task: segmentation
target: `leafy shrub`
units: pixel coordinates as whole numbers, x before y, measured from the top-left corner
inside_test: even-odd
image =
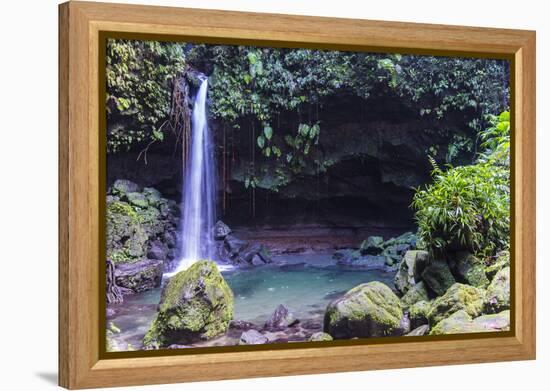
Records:
[[[164,136],[162,125],[169,114],[173,79],[185,68],[185,58],[182,45],[177,43],[171,43],[152,41],[116,40],[110,39],[107,44],[107,66],[106,70],[107,92],[106,102],[107,106],[108,126],[107,145],[109,153],[130,149],[132,145],[155,140],[162,140]]]
[[[506,112],[491,119],[492,126],[480,134],[486,151],[481,154],[477,163],[472,165],[452,168],[442,171],[431,157],[430,159],[434,168],[432,174],[434,182],[423,190],[418,189],[413,199],[412,207],[416,210],[415,216],[419,229],[419,235],[423,244],[434,254],[443,254],[451,250],[466,249],[480,255],[491,255],[509,246],[509,222],[510,218],[509,203],[509,166],[503,162],[509,162],[509,114]]]

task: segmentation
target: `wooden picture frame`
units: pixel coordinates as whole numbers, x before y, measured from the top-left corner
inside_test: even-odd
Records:
[[[529,31],[281,15],[70,1],[59,6],[59,376],[59,384],[69,389],[303,374],[534,359],[535,349],[535,32]],[[102,184],[100,180],[105,161],[100,155],[100,105],[104,102],[98,84],[101,33],[107,31],[122,33],[193,37],[204,42],[257,43],[387,52],[391,51],[421,54],[468,55],[504,58],[511,60],[512,186],[514,193],[512,209],[512,284],[513,312],[512,331],[496,338],[483,335],[473,338],[458,337],[427,341],[418,339],[356,344],[336,343],[329,345],[295,346],[291,348],[252,348],[236,351],[130,357],[105,358],[101,356],[100,345],[103,341],[99,328],[103,282],[100,277],[101,237]]]

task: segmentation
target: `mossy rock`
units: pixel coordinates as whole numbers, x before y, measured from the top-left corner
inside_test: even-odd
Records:
[[[408,308],[417,302],[422,301],[428,301],[429,299],[427,287],[423,281],[420,281],[407,291],[407,292],[401,299],[401,304],[404,309]]]
[[[107,257],[115,263],[135,262],[144,256],[147,246],[148,236],[140,221],[139,215],[131,205],[122,201],[117,201],[107,204],[107,222],[106,226],[107,230]]]
[[[423,324],[414,329],[410,332],[405,335],[406,336],[423,336],[428,334],[429,332],[429,327],[427,324]]]
[[[383,250],[384,239],[380,236],[370,236],[365,240],[361,243],[360,250],[361,254],[365,255],[367,254],[372,255],[376,255],[380,254]]]
[[[140,188],[137,184],[129,180],[123,179],[117,179],[113,184],[111,188],[111,192],[116,195],[123,197],[124,197],[129,193],[135,192],[139,192]]]
[[[149,204],[145,195],[141,193],[137,192],[131,192],[126,195],[127,198],[129,203],[133,205],[143,209],[148,208]]]
[[[412,305],[409,309],[409,318],[412,330],[420,326],[428,323],[428,314],[431,308],[431,303],[427,301],[419,301]]]
[[[510,267],[505,267],[496,274],[491,283],[487,289],[486,296],[485,311],[489,313],[497,313],[506,310],[510,308]]]
[[[405,254],[398,268],[398,270],[394,279],[394,283],[396,288],[401,294],[405,294],[409,289],[418,283],[421,279],[421,274],[429,261],[429,254],[427,251],[419,250],[408,250]]]
[[[456,283],[450,287],[444,295],[435,299],[428,314],[428,319],[431,326],[435,325],[445,318],[447,318],[457,311],[464,310],[470,317],[476,317],[481,314],[484,305],[485,297],[485,290],[459,283]]]
[[[142,192],[142,193],[146,199],[149,205],[156,207],[158,207],[162,201],[162,197],[161,193],[157,190],[151,187],[145,187]]]
[[[510,329],[510,315],[509,311],[504,311],[498,314],[486,315],[481,316],[474,319],[464,310],[459,310],[447,318],[443,319],[430,330],[430,335],[462,334],[467,333],[476,333],[491,332],[506,331]]]
[[[317,332],[313,334],[312,334],[308,340],[310,342],[333,341],[331,340],[333,340],[332,336],[324,332]]]
[[[195,263],[188,269],[178,273],[170,279],[163,289],[158,312],[143,340],[144,348],[160,348],[175,344],[187,344],[199,340],[209,339],[223,333],[228,329],[229,323],[233,317],[233,294],[214,262],[201,260]]]
[[[485,288],[490,283],[485,272],[485,264],[479,259],[469,252],[463,251],[455,253],[454,262],[455,264],[454,269],[459,279],[468,284],[476,287]]]
[[[495,276],[497,272],[510,265],[510,255],[508,251],[501,251],[497,256],[492,263],[485,268],[485,272],[488,278],[492,281]]]
[[[394,335],[400,335],[401,331],[400,324],[403,314],[399,299],[387,285],[377,281],[362,284],[350,290],[342,297],[330,303],[326,310],[324,320],[324,332],[328,333],[335,339],[378,337]]]
[[[440,260],[431,262],[423,271],[422,274],[422,278],[427,285],[436,295],[440,296],[444,294],[456,281],[446,261]]]

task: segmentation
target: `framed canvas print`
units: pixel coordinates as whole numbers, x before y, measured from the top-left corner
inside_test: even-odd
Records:
[[[69,388],[83,388],[528,359],[535,358],[535,32],[526,31],[79,2],[60,4],[60,385]]]

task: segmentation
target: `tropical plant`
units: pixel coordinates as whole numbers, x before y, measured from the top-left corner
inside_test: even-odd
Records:
[[[454,250],[465,249],[482,256],[491,255],[509,246],[510,195],[509,168],[503,161],[508,161],[509,148],[509,114],[505,112],[499,116],[491,118],[492,126],[480,134],[486,151],[480,155],[477,164],[458,167],[449,167],[445,172],[440,168],[433,158],[429,158],[433,168],[432,175],[434,182],[423,189],[417,189],[412,202],[421,242],[435,255],[439,256]],[[508,125],[497,125],[507,123]]]

